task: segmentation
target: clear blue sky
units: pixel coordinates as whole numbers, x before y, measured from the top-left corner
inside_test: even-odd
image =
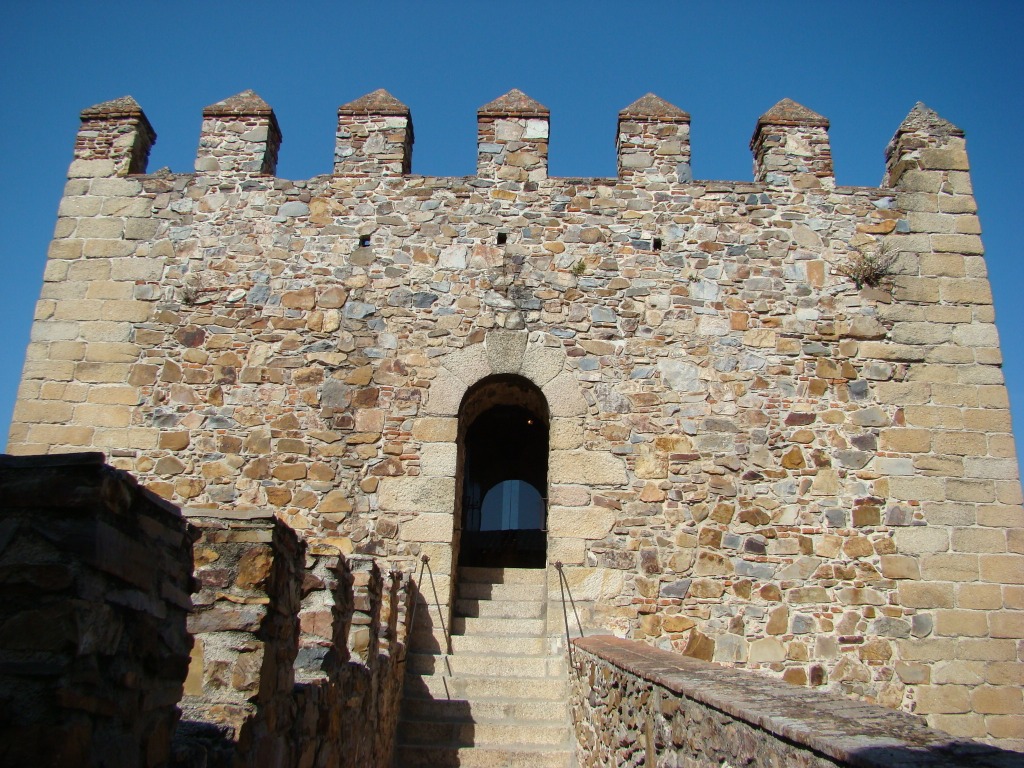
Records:
[[[203,106],[251,87],[275,107],[284,135],[278,174],[303,179],[331,171],[336,107],[381,86],[412,107],[416,139],[412,170],[422,174],[461,175],[475,172],[475,109],[514,86],[552,109],[550,169],[555,176],[609,176],[615,173],[614,131],[617,111],[650,90],[692,113],[693,168],[696,178],[739,180],[752,178],[748,142],[758,115],[787,96],[829,117],[838,184],[877,185],[882,177],[884,146],[915,101],[921,100],[966,131],[1018,436],[1024,436],[1024,265],[1016,237],[1024,164],[1021,147],[1024,3],[989,0],[894,2],[607,2],[603,0],[528,2],[315,2],[85,2],[6,0],[0,9],[0,210],[4,211],[1,243],[0,316],[5,326],[0,352],[0,429],[6,434],[44,263],[81,109],[128,93],[140,102],[159,135],[148,168],[191,171]]]

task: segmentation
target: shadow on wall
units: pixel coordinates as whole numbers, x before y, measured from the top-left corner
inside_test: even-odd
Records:
[[[851,751],[848,765],[869,768],[951,768],[955,766],[966,768],[1020,768],[1024,763],[1024,754],[970,741],[951,741],[944,745],[919,749],[900,747],[873,747]]]

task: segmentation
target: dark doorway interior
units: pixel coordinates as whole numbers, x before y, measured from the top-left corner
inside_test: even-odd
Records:
[[[495,377],[469,393],[463,407],[462,482],[462,529],[459,563],[466,566],[543,568],[546,563],[546,485],[548,438],[548,419],[543,396],[530,383],[515,377]]]

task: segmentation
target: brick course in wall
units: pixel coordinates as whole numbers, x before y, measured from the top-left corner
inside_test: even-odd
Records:
[[[538,387],[549,405],[548,559],[561,561],[588,624],[692,655],[914,711],[951,733],[1024,746],[1021,647],[1024,624],[1024,515],[998,341],[963,133],[921,104],[912,110],[889,146],[881,188],[836,185],[825,118],[786,99],[758,119],[752,142],[755,182],[691,180],[688,114],[649,94],[623,111],[618,120],[619,178],[555,178],[547,175],[548,110],[516,90],[480,109],[478,176],[443,178],[411,174],[412,121],[407,108],[384,91],[341,107],[333,174],[295,181],[272,177],[281,133],[270,107],[249,91],[205,110],[196,174],[142,173],[152,131],[137,105],[122,99],[86,110],[51,248],[8,446],[13,454],[102,450],[154,492],[178,504],[214,510],[270,512],[306,539],[382,559],[430,555],[444,602],[458,556],[459,407],[468,388],[491,375],[516,375]],[[880,274],[864,273],[871,261],[892,261]]]

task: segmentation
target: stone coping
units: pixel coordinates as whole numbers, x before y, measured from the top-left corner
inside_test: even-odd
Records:
[[[762,729],[779,738],[812,749],[845,765],[884,768],[895,766],[911,768],[970,766],[974,768],[1020,768],[1024,763],[1023,755],[976,742],[958,739],[925,726],[921,718],[829,692],[795,686],[779,680],[658,649],[640,642],[602,634],[574,639],[575,646],[627,672]]]

